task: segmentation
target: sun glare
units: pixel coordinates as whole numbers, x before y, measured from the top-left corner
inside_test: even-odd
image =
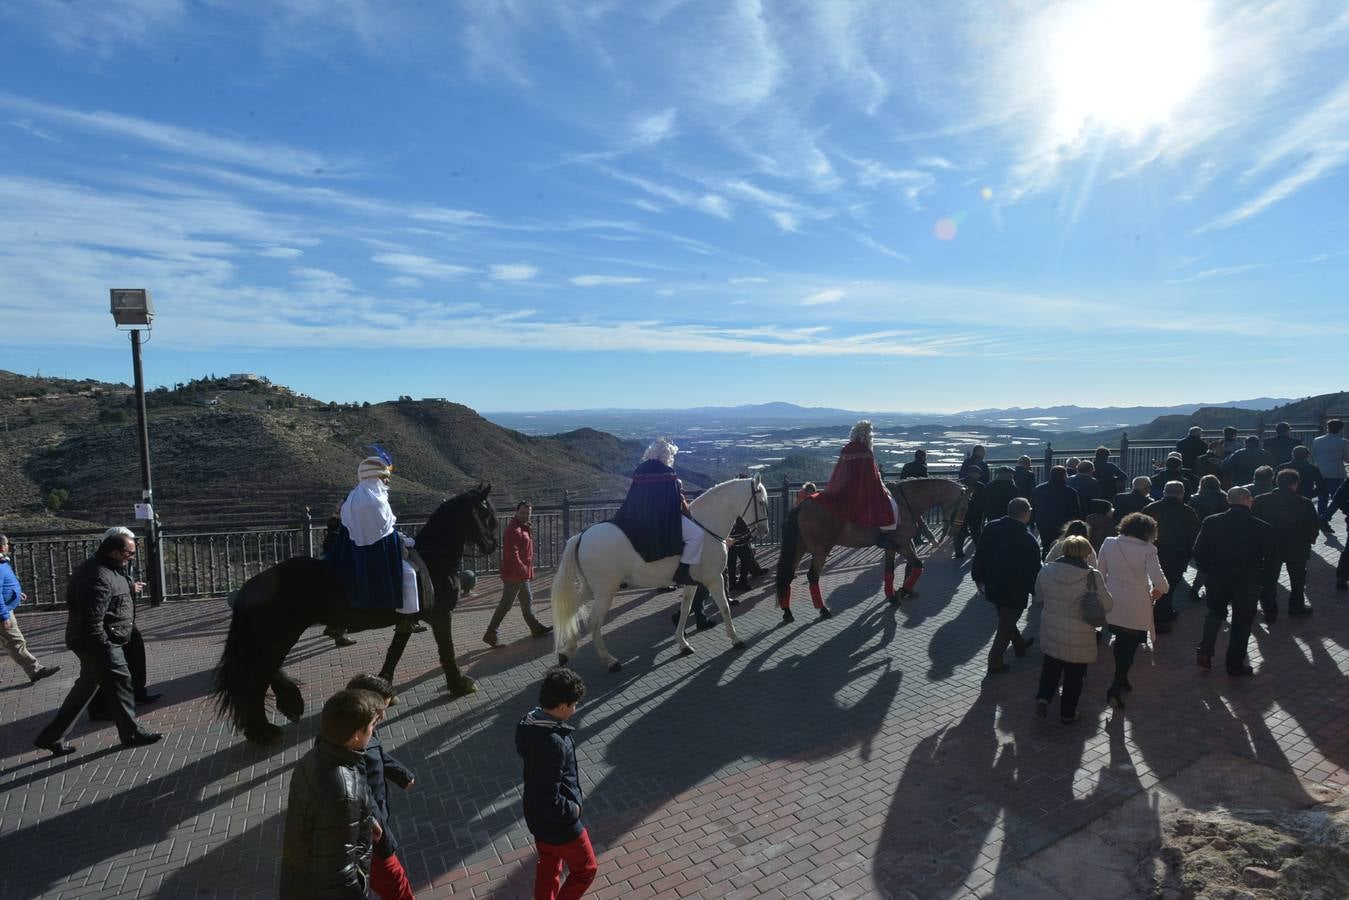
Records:
[[[1083,132],[1097,128],[1124,132],[1135,138],[1150,128],[1165,123],[1205,76],[1209,62],[1206,6],[1196,0],[1094,0],[1064,11],[1049,40],[1049,66],[1056,103],[1052,127],[1057,139],[1069,143]]]

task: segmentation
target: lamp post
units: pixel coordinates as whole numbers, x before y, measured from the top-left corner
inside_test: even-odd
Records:
[[[150,601],[153,606],[164,601],[165,581],[158,519],[154,509],[144,384],[141,359],[141,332],[150,330],[154,314],[153,305],[148,291],[143,289],[111,289],[110,294],[111,312],[118,328],[130,326],[142,485],[142,501],[136,508],[136,517],[147,522],[147,552],[145,562],[151,594]]]

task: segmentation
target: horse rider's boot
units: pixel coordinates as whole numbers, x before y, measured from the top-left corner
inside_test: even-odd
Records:
[[[681,562],[675,571],[674,576],[674,583],[678,585],[692,586],[699,583],[691,576],[689,564]]]

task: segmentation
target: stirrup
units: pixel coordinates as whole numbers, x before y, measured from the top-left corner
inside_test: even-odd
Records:
[[[689,586],[694,586],[699,583],[690,575],[690,564],[681,562],[675,571],[673,579],[676,585]]]

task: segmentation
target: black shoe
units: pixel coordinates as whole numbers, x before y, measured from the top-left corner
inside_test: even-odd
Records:
[[[675,572],[673,580],[676,585],[689,586],[694,586],[699,583],[691,576],[689,564],[680,562]]]
[[[1275,624],[1278,618],[1277,613],[1262,613],[1262,620],[1267,626]]]
[[[1246,677],[1255,675],[1253,668],[1247,665],[1238,667],[1227,667],[1227,674],[1231,677]]]
[[[1211,671],[1212,665],[1212,661],[1210,656],[1203,655],[1202,653],[1197,653],[1196,659],[1197,665],[1202,671]]]
[[[706,630],[714,627],[718,624],[716,620],[709,618],[704,618],[696,622],[696,630],[701,631]]]
[[[50,743],[34,742],[34,746],[38,749],[47,751],[53,756],[58,757],[68,755],[75,752],[77,747],[61,740]]]
[[[425,633],[429,630],[427,625],[421,621],[417,621],[412,625],[411,630],[414,633]]]
[[[1079,721],[1080,716],[1076,713],[1070,717],[1066,716],[1061,716],[1060,720],[1062,724],[1068,725],[1073,724]]]
[[[159,742],[165,736],[161,733],[147,732],[137,732],[127,739],[121,742],[121,746],[125,748],[131,748],[152,745]]]
[[[1035,637],[1030,637],[1028,638],[1024,638],[1024,642],[1021,648],[1017,649],[1014,648],[1014,655],[1017,657],[1024,657],[1029,648],[1035,644]]]
[[[155,693],[143,692],[135,696],[134,702],[136,706],[152,704],[162,698],[162,693]]]
[[[1112,691],[1107,691],[1107,700],[1112,709],[1117,712],[1124,710],[1125,704],[1120,694]]]
[[[1049,701],[1044,699],[1036,699],[1035,713],[1039,718],[1043,719],[1047,717],[1047,712]]]
[[[537,624],[537,627],[531,627],[531,633],[534,638],[542,638],[553,632],[553,627],[541,624]]]
[[[1292,617],[1297,617],[1310,616],[1313,612],[1313,608],[1303,605],[1305,606],[1290,607],[1288,614]]]
[[[1166,620],[1155,624],[1156,633],[1161,634],[1169,634],[1173,630],[1169,620]]]
[[[963,559],[967,556],[963,551],[959,550],[954,552],[953,557],[955,559]]]
[[[34,683],[54,675],[61,670],[61,665],[43,667],[35,671],[30,677],[30,683]]]

